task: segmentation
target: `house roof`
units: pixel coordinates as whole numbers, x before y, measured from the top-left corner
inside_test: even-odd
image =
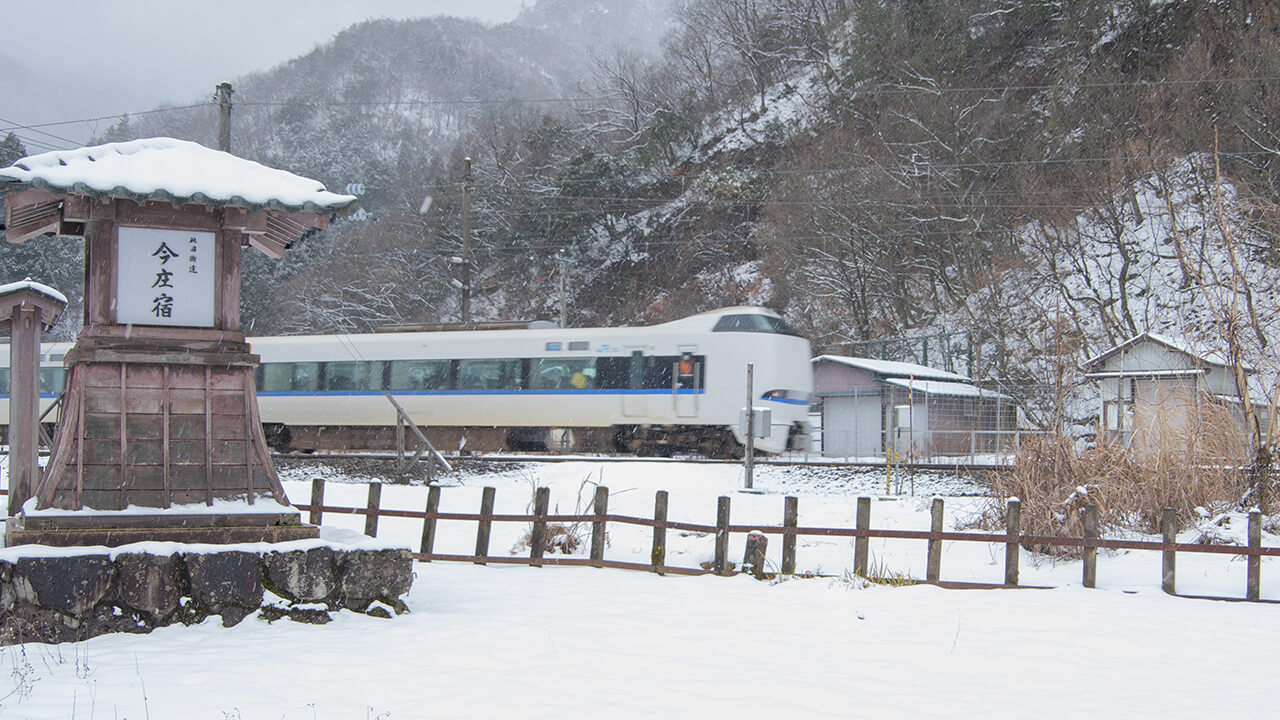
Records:
[[[971,379],[966,376],[912,363],[833,355],[822,355],[811,360],[815,364],[822,362],[830,362],[868,371],[882,378],[914,378],[918,380],[929,380],[967,382]]]
[[[912,380],[900,378],[882,378],[880,382],[899,387],[908,388],[915,392],[921,392],[927,395],[937,395],[941,396],[983,398],[1012,400],[1011,396],[998,392],[984,389],[968,383],[922,380]]]
[[[155,201],[237,207],[252,211],[270,209],[289,212],[308,211],[327,215],[351,208],[358,202],[357,197],[328,192],[322,183],[186,141],[159,137],[40,154],[23,158],[10,167],[0,169],[0,190],[42,189],[58,193],[73,193],[96,198],[126,198],[140,202]]]
[[[1121,353],[1143,342],[1151,342],[1188,356],[1200,364],[1226,367],[1229,363],[1227,356],[1220,351],[1205,345],[1152,332],[1144,332],[1125,341],[1085,361],[1082,366],[1087,371],[1095,367],[1114,355]],[[1148,375],[1152,373],[1147,371],[1139,374]],[[1251,372],[1253,368],[1245,368]]]

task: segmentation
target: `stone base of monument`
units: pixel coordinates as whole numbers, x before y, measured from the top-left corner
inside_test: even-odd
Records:
[[[386,618],[408,610],[402,598],[412,585],[412,554],[408,549],[381,547],[359,535],[364,540],[353,544],[317,539],[271,545],[255,544],[217,546],[148,542],[117,548],[52,548],[30,545],[0,550],[0,646],[31,642],[55,643],[77,641],[112,632],[143,633],[168,625],[199,623],[217,615],[225,627],[235,625],[254,615],[259,622],[287,620],[311,624],[329,623],[333,612],[346,610]]]
[[[143,541],[157,541],[214,544],[268,542],[272,543],[318,538],[318,527],[301,522],[299,513],[291,508],[271,503],[280,511],[250,512],[204,512],[187,514],[180,512],[97,513],[81,511],[40,511],[34,514],[22,514],[6,521],[5,544],[9,547],[29,544],[55,546],[100,546],[113,547]]]

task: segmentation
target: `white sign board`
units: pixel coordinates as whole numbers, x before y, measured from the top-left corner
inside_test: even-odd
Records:
[[[116,321],[121,324],[197,327],[213,327],[215,312],[215,233],[120,226],[118,230]]]

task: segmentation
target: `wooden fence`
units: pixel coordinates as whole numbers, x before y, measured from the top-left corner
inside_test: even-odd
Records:
[[[1009,500],[1005,533],[943,532],[944,500],[933,498],[929,531],[876,529],[871,527],[871,497],[858,497],[854,527],[830,528],[798,526],[798,497],[786,496],[780,526],[736,525],[730,522],[730,497],[719,496],[714,526],[668,520],[668,492],[656,491],[653,518],[609,514],[608,509],[609,490],[597,486],[589,514],[549,514],[549,488],[536,488],[532,515],[494,513],[496,488],[483,487],[478,513],[439,512],[441,487],[429,487],[424,511],[381,508],[381,483],[370,483],[365,508],[324,505],[325,480],[314,479],[310,504],[295,507],[309,513],[309,523],[320,525],[324,513],[365,515],[364,534],[376,538],[379,517],[423,519],[420,549],[414,556],[421,561],[462,561],[480,564],[493,563],[604,567],[686,575],[735,574],[729,559],[729,535],[735,533],[779,535],[782,543],[780,574],[795,574],[797,537],[854,537],[854,574],[868,576],[870,538],[926,540],[926,578],[902,580],[956,588],[1028,587],[1019,585],[1019,547],[1026,545],[1083,548],[1082,585],[1096,588],[1098,548],[1158,551],[1162,553],[1162,589],[1175,595],[1176,553],[1222,554],[1247,557],[1245,600],[1260,601],[1261,557],[1280,557],[1280,547],[1261,546],[1262,515],[1256,509],[1249,514],[1248,546],[1177,543],[1174,509],[1166,508],[1161,516],[1162,541],[1100,539],[1096,504],[1084,509],[1084,537],[1022,535],[1020,531],[1020,502]],[[1004,583],[941,581],[942,549],[944,541],[1005,544]],[[605,536],[609,523],[652,527],[651,563],[624,562],[604,559]],[[670,566],[665,563],[668,530],[715,534],[714,562],[710,569]],[[589,557],[545,555],[546,531],[551,524],[590,523]],[[473,521],[477,525],[475,550],[472,555],[444,554],[434,551],[439,520]],[[490,534],[495,521],[531,524],[529,556],[490,555]]]

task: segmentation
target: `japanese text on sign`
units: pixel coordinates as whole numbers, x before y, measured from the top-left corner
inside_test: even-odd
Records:
[[[129,227],[119,227],[117,279],[117,323],[128,324],[198,327],[212,327],[214,323],[214,233]]]

